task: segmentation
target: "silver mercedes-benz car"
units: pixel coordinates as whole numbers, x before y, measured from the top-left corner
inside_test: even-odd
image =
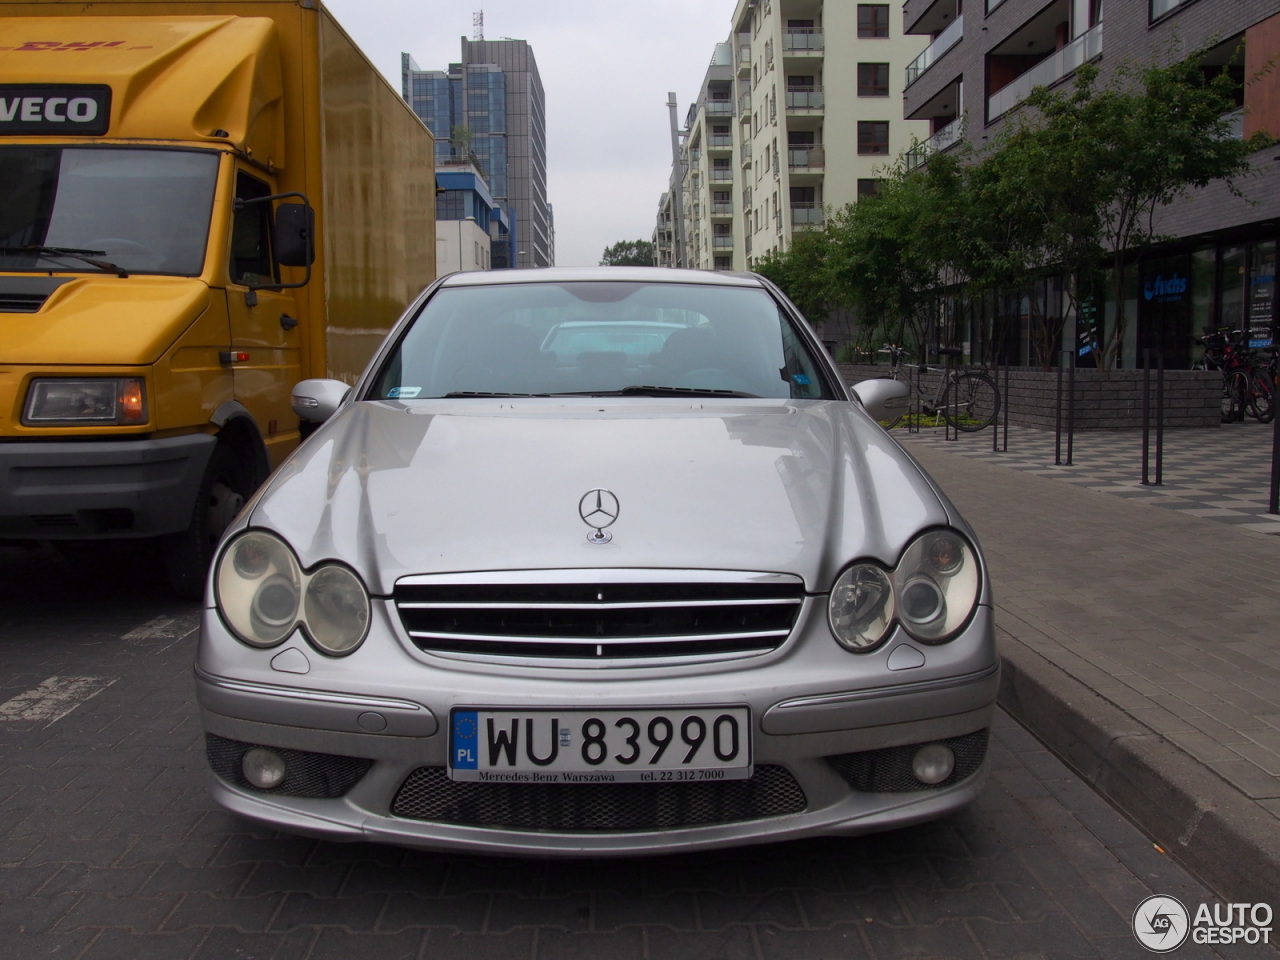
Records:
[[[222,542],[211,571],[195,673],[214,797],[226,810],[282,829],[333,838],[501,854],[621,855],[888,829],[944,815],[972,801],[981,787],[999,672],[987,571],[973,534],[932,480],[876,422],[906,395],[901,383],[874,379],[847,389],[810,327],[780,292],[761,277],[645,268],[586,268],[453,274],[433,284],[403,315],[356,384],[311,380],[295,388],[294,409],[319,426],[244,508]]]

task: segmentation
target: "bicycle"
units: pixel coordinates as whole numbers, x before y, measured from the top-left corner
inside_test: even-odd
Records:
[[[1275,362],[1274,350],[1268,363],[1255,363],[1257,353],[1246,345],[1246,333],[1238,329],[1229,335],[1223,331],[1206,331],[1202,338],[1193,338],[1195,343],[1204,346],[1204,354],[1200,362],[1204,369],[1219,370],[1223,377],[1223,389],[1221,403],[1221,422],[1226,423],[1243,420],[1245,412],[1262,423],[1270,422],[1274,416]]]
[[[929,366],[923,363],[916,366],[916,373],[941,373],[933,397],[918,379],[913,379],[904,372],[903,361],[907,352],[905,348],[887,343],[879,352],[889,354],[891,366],[890,377],[908,384],[920,400],[922,412],[935,417],[935,427],[940,417],[958,431],[977,432],[994,423],[999,412],[1001,399],[999,391],[993,378],[981,371]],[[892,429],[906,418],[905,413],[885,423],[886,429]],[[960,351],[955,348],[939,348],[939,355],[959,356]]]

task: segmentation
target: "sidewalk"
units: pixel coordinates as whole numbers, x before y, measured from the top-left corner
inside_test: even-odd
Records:
[[[1163,486],[1143,486],[1140,432],[1077,433],[1071,466],[1056,466],[1054,433],[1011,427],[1007,452],[993,453],[991,430],[946,442],[942,429],[894,435],[928,469],[978,533],[991,568],[1005,668],[1000,703],[1167,851],[1230,902],[1267,902],[1280,909],[1280,517],[1267,515],[1272,428],[1248,422],[1211,430],[1165,432]]]

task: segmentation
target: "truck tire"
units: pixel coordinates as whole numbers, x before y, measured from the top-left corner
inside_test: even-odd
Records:
[[[161,544],[166,578],[172,594],[187,599],[198,599],[202,597],[209,566],[219,539],[253,491],[249,471],[227,444],[219,443],[214,449],[204,474],[189,526],[186,530],[163,537]]]

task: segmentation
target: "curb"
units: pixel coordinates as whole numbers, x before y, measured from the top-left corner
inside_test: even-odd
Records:
[[[999,704],[1163,849],[1229,903],[1263,902],[1280,905],[1280,831],[1275,830],[1275,818],[1217,775],[1004,630],[997,627],[1003,664]]]

